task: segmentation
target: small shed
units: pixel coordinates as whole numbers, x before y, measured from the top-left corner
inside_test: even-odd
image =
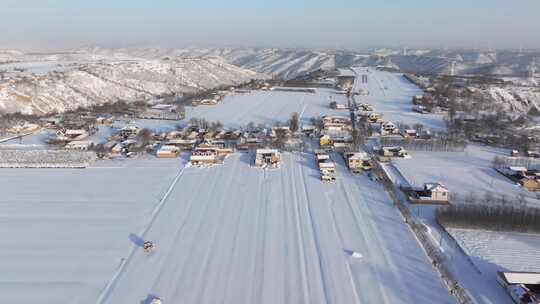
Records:
[[[425,183],[424,186],[424,191],[427,197],[432,200],[435,201],[445,201],[445,202],[449,200],[449,190],[445,186],[440,183]]]
[[[255,162],[255,166],[259,168],[264,168],[268,167],[277,168],[280,166],[281,161],[281,157],[280,152],[276,149],[257,149],[256,151]]]
[[[157,158],[174,158],[178,157],[180,150],[178,147],[170,145],[165,145],[161,147],[156,153]]]

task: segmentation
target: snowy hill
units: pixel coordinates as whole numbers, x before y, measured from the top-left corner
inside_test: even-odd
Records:
[[[505,51],[490,51],[473,50],[453,51],[420,49],[416,50],[407,50],[407,54],[403,54],[400,50],[384,49],[374,49],[364,52],[349,50],[316,50],[261,48],[211,48],[209,49],[191,49],[170,51],[166,54],[202,57],[211,56],[219,56],[233,64],[260,72],[290,78],[320,69],[332,69],[349,67],[355,65],[364,65],[373,66],[382,65],[391,66],[407,72],[420,73],[446,74],[450,73],[452,61],[456,64],[456,73],[461,75],[470,74],[517,76],[525,76],[531,65],[535,65],[540,71],[540,54]]]
[[[68,111],[73,109],[122,100],[127,101],[145,100],[157,95],[192,92],[227,85],[237,84],[265,76],[227,63],[218,58],[202,58],[148,59],[121,52],[107,52],[99,51],[74,52],[55,54],[37,54],[3,53],[10,63],[0,65],[0,101],[0,114],[18,112],[29,114],[43,114]]]

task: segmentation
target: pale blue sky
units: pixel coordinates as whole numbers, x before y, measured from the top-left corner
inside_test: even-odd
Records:
[[[96,0],[88,1],[66,0],[0,0],[0,48],[27,48],[42,49],[75,47],[83,45],[122,46],[131,45],[177,47],[194,45],[209,46],[238,45],[255,46],[324,47],[415,46],[427,46],[516,47],[520,46],[540,48],[540,0],[456,0],[452,1],[422,0],[336,0],[288,1],[210,0],[188,1],[156,0]]]

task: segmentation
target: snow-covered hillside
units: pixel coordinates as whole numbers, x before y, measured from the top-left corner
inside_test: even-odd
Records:
[[[374,66],[381,65],[390,66],[407,72],[420,73],[450,73],[452,62],[455,62],[455,73],[459,75],[472,74],[525,76],[532,65],[540,71],[540,54],[534,53],[505,52],[474,50],[453,51],[424,49],[403,51],[388,49],[374,49],[366,51],[282,49],[266,48],[214,48],[212,49],[193,49],[169,51],[162,53],[167,55],[211,56],[219,56],[233,64],[257,71],[289,78],[320,69],[329,69],[349,67],[355,65],[363,65]],[[138,54],[143,50],[139,49]]]
[[[513,112],[526,112],[535,107],[540,110],[540,90],[536,89],[527,88],[519,87],[491,87],[486,91],[495,103],[501,105],[505,110]]]
[[[218,58],[167,58],[151,59],[138,57],[120,52],[105,53],[101,52],[80,52],[40,55],[23,55],[19,53],[6,52],[1,53],[7,64],[0,64],[0,108],[0,114],[19,112],[26,114],[43,114],[66,111],[88,106],[121,100],[128,101],[145,100],[157,95],[192,92],[221,86],[243,83],[255,78],[262,78],[266,76],[227,63]]]

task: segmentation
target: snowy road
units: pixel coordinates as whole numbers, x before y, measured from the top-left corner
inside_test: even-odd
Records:
[[[138,248],[113,286],[104,296],[103,303],[139,303],[153,295],[161,297],[167,303],[420,303],[453,303],[452,299],[435,273],[414,237],[380,186],[363,177],[349,175],[340,160],[338,183],[325,185],[320,182],[313,155],[284,154],[284,163],[280,169],[267,171],[251,168],[249,154],[234,155],[222,166],[210,168],[186,168],[145,237],[156,242],[157,250],[149,256]]]
[[[412,96],[424,94],[422,90],[404,78],[402,74],[379,71],[373,68],[363,68],[352,68],[357,75],[354,87],[355,92],[361,89],[369,91],[369,95],[365,96],[355,96],[356,103],[369,103],[374,106],[375,112],[383,114],[383,118],[396,123],[401,122],[407,124],[411,127],[418,123],[423,124],[426,128],[434,130],[445,130],[446,126],[443,120],[443,115],[431,114],[422,114],[412,111]],[[361,75],[367,75],[367,83],[362,83],[362,79]]]

